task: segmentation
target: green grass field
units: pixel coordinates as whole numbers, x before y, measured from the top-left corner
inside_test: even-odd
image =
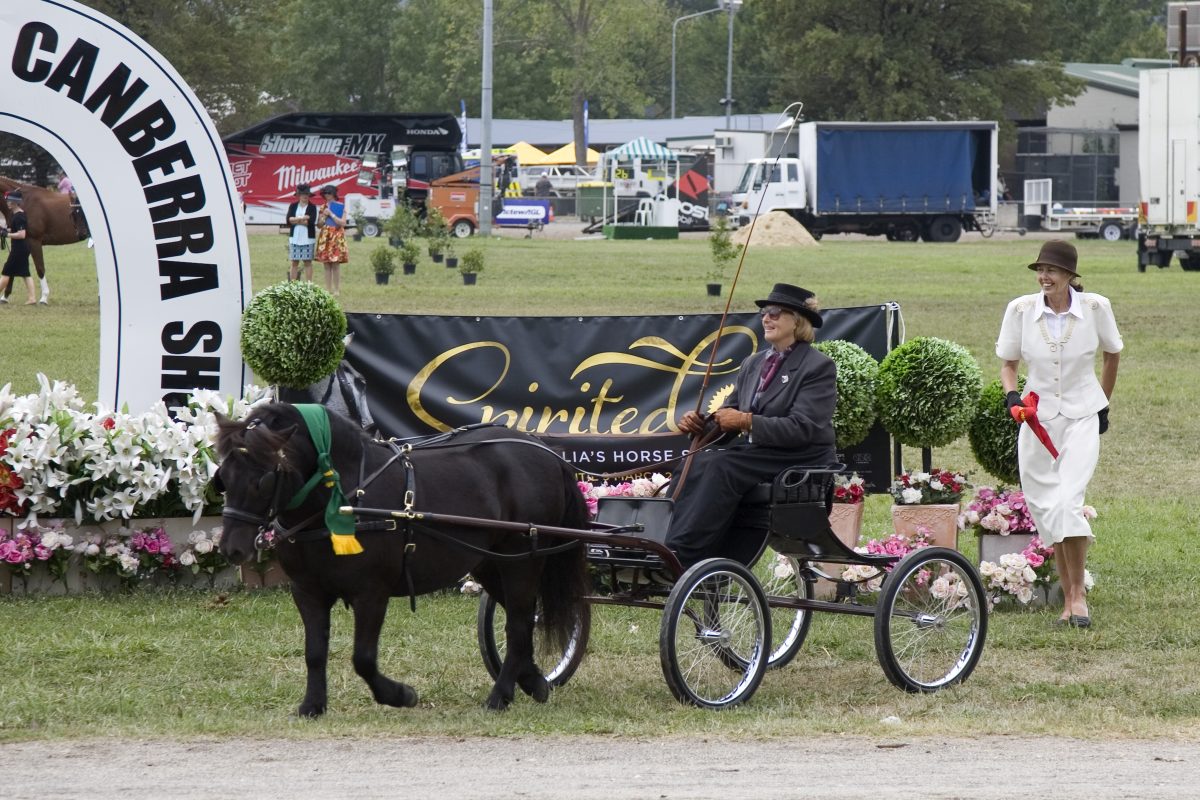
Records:
[[[444,594],[423,600],[415,617],[397,602],[380,643],[383,670],[413,683],[423,698],[417,710],[379,709],[350,667],[350,617],[344,610],[335,615],[328,717],[311,724],[290,718],[303,690],[302,632],[287,593],[232,593],[224,603],[203,592],[0,600],[0,740],[97,735],[132,736],[602,733],[746,736],[872,732],[882,717],[897,716],[908,735],[1057,734],[1090,737],[1193,737],[1200,733],[1200,686],[1194,677],[1200,642],[1195,621],[1199,472],[1192,463],[1200,426],[1191,402],[1198,389],[1200,276],[1173,268],[1138,274],[1132,243],[1078,242],[1084,284],[1111,298],[1126,344],[1100,464],[1088,499],[1100,512],[1089,567],[1099,582],[1090,600],[1097,626],[1088,632],[1052,629],[1048,610],[994,614],[982,662],[966,686],[931,696],[909,697],[888,685],[875,661],[869,620],[819,616],[795,664],[768,675],[750,705],[717,715],[685,708],[673,701],[659,670],[655,612],[598,607],[588,655],[578,674],[543,707],[522,698],[503,716],[480,710],[489,685],[474,644],[474,600]],[[425,260],[414,277],[393,276],[390,286],[377,287],[365,264],[375,242],[352,243],[341,296],[347,310],[398,313],[575,315],[719,311],[725,302],[704,297],[707,241],[626,242],[505,239],[483,242],[489,261],[477,287],[463,287],[457,273]],[[974,237],[952,246],[829,239],[816,248],[750,248],[734,306],[743,310],[781,279],[816,290],[826,307],[900,302],[908,336],[934,335],[960,342],[976,356],[988,380],[999,374],[992,347],[1006,301],[1036,288],[1027,264],[1040,246],[1034,239],[982,240]],[[0,306],[0,379],[21,393],[35,390],[37,373],[73,381],[87,394],[95,394],[99,328],[96,278],[89,251],[79,245],[50,249],[51,307]],[[286,268],[283,236],[250,236],[255,290],[283,278]],[[993,482],[974,462],[964,439],[934,452],[934,463],[971,471],[976,484]],[[868,504],[865,534],[885,532],[889,500],[875,496]]]

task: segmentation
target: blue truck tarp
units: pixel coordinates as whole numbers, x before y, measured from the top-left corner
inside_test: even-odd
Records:
[[[890,212],[974,211],[976,202],[972,186],[972,172],[978,146],[971,130],[890,130],[820,129],[817,134],[817,213]]]

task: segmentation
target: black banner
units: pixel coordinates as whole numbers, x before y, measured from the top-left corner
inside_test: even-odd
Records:
[[[383,436],[410,437],[478,422],[498,422],[542,437],[582,470],[602,473],[641,467],[666,473],[685,452],[689,438],[678,432],[675,420],[696,406],[720,320],[719,315],[556,317],[447,317],[355,313],[346,315],[354,337],[346,358],[366,379],[369,406]],[[718,408],[731,393],[740,362],[762,345],[758,314],[740,313],[728,316],[700,409],[705,412]],[[889,318],[894,306],[823,310],[825,324],[818,332],[819,340],[842,339],[856,343],[879,360],[889,351]],[[878,426],[865,443],[841,455],[843,461],[877,488],[886,488],[892,477],[888,436]]]

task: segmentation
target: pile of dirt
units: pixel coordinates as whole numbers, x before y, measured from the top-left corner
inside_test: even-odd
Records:
[[[804,226],[784,211],[773,211],[757,218],[753,226],[753,246],[818,246],[817,242]],[[730,240],[735,244],[746,244],[751,232],[751,225],[746,225],[734,232]]]

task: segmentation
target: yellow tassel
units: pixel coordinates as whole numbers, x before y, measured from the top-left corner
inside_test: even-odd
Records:
[[[363,553],[365,551],[354,534],[335,534],[331,533],[331,539],[333,550],[336,555],[351,555]]]

